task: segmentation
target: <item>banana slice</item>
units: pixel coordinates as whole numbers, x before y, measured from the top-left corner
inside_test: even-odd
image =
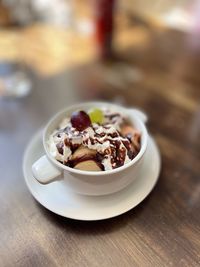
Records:
[[[127,125],[126,125],[124,126],[123,126],[121,130],[121,134],[126,137],[129,135],[130,136],[133,148],[137,151],[139,151],[140,147],[140,136],[141,136],[138,130],[137,130],[131,126]]]
[[[101,171],[100,167],[97,165],[95,161],[91,160],[87,160],[82,162],[81,162],[77,164],[74,168],[77,169],[87,171]]]
[[[124,125],[126,126],[123,126],[121,130],[121,134],[124,136],[131,135],[132,138],[136,135],[140,133],[134,128],[128,125]]]
[[[73,154],[72,156],[72,160],[83,157],[83,156],[90,155],[94,155],[96,154],[96,150],[93,150],[81,145]]]

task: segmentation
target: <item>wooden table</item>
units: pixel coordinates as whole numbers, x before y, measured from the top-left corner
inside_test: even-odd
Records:
[[[96,62],[91,62],[84,66],[64,72],[54,77],[43,79],[31,73],[33,88],[31,95],[21,100],[0,100],[0,145],[1,149],[0,160],[1,177],[0,196],[0,266],[4,267],[55,266],[101,266],[105,267],[109,266],[149,266],[176,266],[185,267],[200,266],[200,109],[200,101],[199,50],[188,43],[186,34],[160,29],[155,30],[146,26],[141,30],[145,37],[143,43],[138,43],[120,52],[124,60],[103,65]],[[139,107],[147,113],[149,117],[148,128],[155,138],[160,148],[162,156],[162,171],[158,182],[154,190],[138,207],[116,218],[97,222],[84,222],[63,218],[53,214],[37,203],[30,194],[24,182],[22,171],[22,158],[24,150],[31,137],[57,110],[72,103],[84,99],[101,99],[120,102],[126,105]]]

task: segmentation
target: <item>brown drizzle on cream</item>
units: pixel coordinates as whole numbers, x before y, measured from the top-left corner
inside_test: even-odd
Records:
[[[105,170],[105,160],[108,160],[109,166],[113,169],[117,168],[124,165],[125,161],[128,162],[134,158],[138,153],[140,149],[140,133],[136,136],[134,135],[135,142],[132,142],[133,138],[132,134],[127,134],[126,136],[122,136],[120,132],[113,126],[116,121],[122,119],[124,124],[125,119],[119,113],[105,114],[104,115],[107,120],[104,124],[100,125],[94,124],[82,131],[79,131],[71,126],[70,124],[63,129],[59,129],[54,136],[58,139],[56,146],[58,153],[63,156],[63,162],[59,160],[63,164],[72,168],[73,168],[79,163],[89,160],[94,160],[101,170]],[[87,147],[90,149],[96,150],[96,153],[91,155],[91,154],[82,155],[73,159],[72,158],[73,153],[82,145]],[[69,155],[67,159],[64,152],[65,146],[66,147],[70,148]],[[78,141],[76,141],[76,137]]]
[[[57,149],[60,154],[63,155],[63,151],[64,153],[63,149],[64,145],[63,142],[60,141],[58,144],[56,144]]]
[[[95,161],[97,165],[98,165],[101,170],[104,170],[104,166],[102,165],[100,160],[99,159],[97,155],[83,155],[85,156],[77,157],[78,158],[71,160],[73,159],[71,159],[64,163],[65,165],[70,167],[73,168],[79,163],[89,160],[91,160]]]

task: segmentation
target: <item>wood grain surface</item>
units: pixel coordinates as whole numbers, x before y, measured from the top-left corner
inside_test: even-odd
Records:
[[[84,66],[63,72],[56,76],[44,80],[29,71],[33,84],[33,89],[29,97],[19,100],[0,100],[0,167],[1,171],[0,194],[0,267],[70,266],[91,267],[99,266],[162,267],[168,266],[181,267],[195,267],[200,266],[200,93],[199,59],[200,50],[191,46],[187,41],[188,36],[183,33],[149,28],[144,43],[136,43],[128,48],[118,50],[121,54],[121,60],[104,64],[97,62],[91,62]],[[74,102],[86,100],[101,99],[121,103],[127,106],[135,106],[145,111],[149,116],[148,128],[155,138],[161,151],[162,159],[162,171],[158,182],[152,193],[136,208],[122,215],[112,219],[96,222],[82,222],[60,217],[50,212],[37,203],[30,194],[24,182],[22,171],[22,159],[24,150],[31,137],[56,111]]]

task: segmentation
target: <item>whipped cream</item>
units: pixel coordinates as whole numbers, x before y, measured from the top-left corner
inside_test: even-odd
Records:
[[[49,150],[52,156],[57,160],[66,165],[71,165],[68,163],[72,162],[72,156],[75,150],[82,145],[88,148],[97,152],[96,160],[101,159],[102,170],[111,170],[118,167],[123,165],[129,162],[133,159],[134,155],[132,149],[131,141],[127,138],[122,136],[120,133],[120,129],[121,125],[125,120],[122,115],[118,113],[114,113],[109,110],[103,110],[105,119],[102,125],[100,125],[92,122],[91,126],[82,131],[79,131],[72,126],[69,118],[65,118],[60,124],[58,129],[53,132],[50,136],[48,142]]]

